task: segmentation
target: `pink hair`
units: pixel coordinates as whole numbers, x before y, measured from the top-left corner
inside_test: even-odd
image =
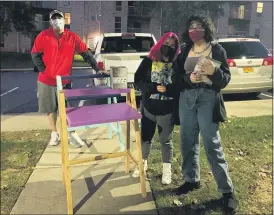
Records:
[[[179,39],[178,38],[176,34],[172,32],[166,32],[155,45],[150,49],[150,54],[149,52],[148,58],[149,58],[153,61],[160,61],[162,56],[161,52],[160,51],[161,46],[163,45],[166,39],[171,38],[175,40],[177,44],[177,49],[174,57],[173,60],[175,60],[180,53],[181,52]]]

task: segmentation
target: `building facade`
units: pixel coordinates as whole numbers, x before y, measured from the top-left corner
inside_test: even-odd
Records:
[[[143,2],[133,1],[44,1],[36,2],[32,2],[36,10],[36,32],[33,32],[30,38],[24,36],[18,32],[10,32],[7,37],[3,38],[2,44],[2,51],[21,52],[30,52],[34,40],[38,33],[49,27],[49,12],[54,9],[59,9],[65,14],[65,23],[67,28],[76,33],[85,41],[91,49],[94,45],[100,33],[119,32],[151,33],[158,39],[160,36],[160,32],[159,28],[160,24],[157,14],[152,8],[146,8]]]
[[[264,43],[267,48],[272,49],[273,45],[273,1],[252,2],[254,1],[245,1],[243,2],[233,2],[227,3],[223,6],[224,10],[224,16],[220,17],[219,20],[215,20],[216,31],[218,36],[225,35],[237,35],[250,36],[258,38]]]
[[[152,33],[158,40],[161,35],[161,15],[160,10],[151,6],[147,6],[145,1],[33,1],[32,3],[35,8],[36,14],[36,31],[32,33],[30,37],[25,37],[20,32],[12,31],[6,38],[1,37],[1,47],[2,51],[20,52],[30,52],[34,40],[38,33],[49,27],[49,12],[54,9],[58,9],[64,12],[66,27],[75,32],[85,41],[90,48],[92,49],[100,33],[117,32],[133,32]],[[272,49],[273,45],[273,1],[267,1],[257,2],[249,1],[243,2],[230,2],[224,4],[224,15],[218,19],[214,21],[217,32],[217,36],[226,35],[239,35],[257,37],[264,43],[267,48]]]

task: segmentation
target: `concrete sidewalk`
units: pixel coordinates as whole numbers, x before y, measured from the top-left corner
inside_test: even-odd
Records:
[[[124,158],[117,158],[100,161],[97,161],[75,166],[71,169],[72,181],[72,189],[74,210],[76,214],[157,214],[157,212],[148,181],[146,182],[148,194],[146,198],[142,198],[140,186],[139,178],[133,178],[130,174],[126,174],[124,170]],[[63,183],[62,185],[60,146],[48,146],[45,151],[12,210],[11,214],[63,214],[67,213],[66,202],[66,193]],[[79,149],[70,148],[70,159],[75,158],[84,158],[104,153],[119,151],[118,137],[116,136],[110,141],[107,136],[107,128],[101,127],[97,129],[89,129],[79,134],[88,144]],[[134,136],[132,136],[132,150],[136,151]],[[131,164],[131,169],[135,168],[135,165]]]

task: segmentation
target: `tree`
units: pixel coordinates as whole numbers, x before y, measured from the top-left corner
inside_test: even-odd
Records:
[[[162,9],[162,17],[161,21],[163,30],[162,32],[166,31],[181,32],[184,30],[184,27],[187,20],[190,15],[197,14],[207,15],[208,16],[213,20],[220,17],[221,16],[223,16],[224,12],[222,6],[225,2],[206,1],[208,2],[198,1],[160,1],[162,2],[158,2],[155,6],[155,10],[161,11]]]
[[[10,2],[0,2],[0,23],[2,36],[6,35],[10,32],[12,31],[12,27],[17,31],[22,33],[23,35],[30,36],[31,32],[35,29],[35,25],[34,21],[35,15],[33,8],[30,2],[23,2],[14,1]]]

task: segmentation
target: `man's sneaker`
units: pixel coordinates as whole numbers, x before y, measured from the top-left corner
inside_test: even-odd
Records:
[[[171,163],[163,163],[162,179],[162,184],[167,185],[171,183],[171,175],[172,177],[171,168]]]
[[[177,195],[179,195],[186,194],[196,189],[199,189],[201,187],[200,182],[188,183],[190,182],[185,182],[183,185],[178,188],[177,187],[176,194]]]
[[[136,178],[140,176],[139,171],[139,166],[137,166],[134,171],[132,175],[135,179]],[[148,168],[147,160],[143,160],[144,169],[145,175]]]
[[[238,202],[235,197],[233,193],[223,193],[223,198],[224,208],[224,212],[227,213],[234,213],[238,206]]]
[[[75,143],[76,145],[81,146],[85,145],[85,142],[80,138],[76,132],[71,132],[70,134],[71,140],[70,141]]]
[[[59,140],[59,133],[57,132],[52,132],[51,134],[51,138],[49,142],[49,145],[53,146],[57,146],[59,143],[58,138]]]

